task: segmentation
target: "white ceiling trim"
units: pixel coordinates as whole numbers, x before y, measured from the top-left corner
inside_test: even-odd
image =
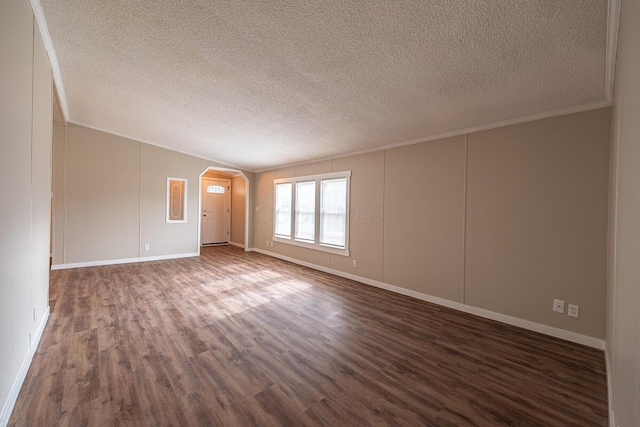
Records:
[[[44,43],[52,69],[54,85],[58,95],[58,99],[65,124],[70,120],[68,105],[58,61],[52,42],[44,14],[39,0],[29,0]]]
[[[609,0],[608,4],[606,50],[605,91],[606,99],[612,103],[613,97],[615,74],[615,67],[617,48],[620,14],[620,0]]]
[[[176,152],[216,163],[216,164],[232,168],[235,170],[253,172],[254,171],[231,164],[223,162],[186,151],[180,150],[136,137],[112,131],[85,123],[69,120],[68,123],[71,124],[84,127],[98,131],[114,135],[120,137],[154,146]]]
[[[370,149],[355,151],[338,155],[325,157],[308,161],[281,165],[254,171],[256,173],[260,173],[287,167],[291,167],[336,159],[407,146],[427,142],[488,130],[503,127],[550,118],[602,108],[613,105],[609,99],[592,103],[532,115],[489,124],[472,127],[461,130],[444,133],[428,137],[384,145]]]

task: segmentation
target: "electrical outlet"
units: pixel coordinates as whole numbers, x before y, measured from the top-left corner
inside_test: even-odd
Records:
[[[565,303],[563,300],[554,299],[553,304],[553,311],[555,312],[564,313],[564,309]]]
[[[568,316],[578,318],[579,316],[579,307],[578,305],[570,304],[568,306]]]
[[[269,247],[270,246],[270,242],[268,239],[266,242],[266,246]]]
[[[354,260],[352,262],[353,267],[357,267],[357,262],[358,261]]]
[[[150,244],[145,244],[144,246],[144,250],[146,251],[150,250]]]
[[[37,319],[37,309],[35,306],[33,309],[33,317],[34,323]]]

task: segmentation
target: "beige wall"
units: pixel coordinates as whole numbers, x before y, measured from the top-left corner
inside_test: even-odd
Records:
[[[361,155],[256,173],[255,248],[429,295],[597,338],[604,339],[607,194],[610,111],[607,108]],[[273,179],[305,175],[351,169],[350,257],[345,257],[274,242],[272,247],[266,243],[273,239]],[[576,319],[551,311],[554,298],[581,305],[580,317]],[[352,267],[352,260],[357,260],[357,268]]]
[[[32,143],[31,154],[31,292],[31,309],[37,312],[31,316],[31,333],[34,337],[49,304],[49,267],[51,244],[51,208],[52,152],[53,117],[53,97],[52,70],[38,26],[34,24],[33,87]]]
[[[57,126],[53,128],[52,177],[53,206],[52,229],[52,245],[53,249],[52,264],[63,264],[64,254],[64,240],[65,234],[64,230],[65,222],[65,194],[64,196],[65,185],[66,132],[67,128],[62,126]]]
[[[0,335],[0,424],[7,423],[10,409],[19,389],[11,389],[15,384],[20,387],[20,373],[48,307],[48,274],[50,191],[51,176],[48,172],[50,165],[52,115],[51,96],[51,69],[28,2],[20,0],[8,0],[0,2],[0,94],[0,196],[3,201],[0,227]]]
[[[387,151],[384,168],[385,183],[384,212],[384,282],[430,295],[458,302],[463,302],[463,230],[464,216],[466,135],[428,143],[414,145]]]
[[[115,260],[193,254],[198,252],[199,188],[199,174],[210,166],[221,167],[217,163],[77,125],[70,125],[66,128],[55,127],[54,148],[54,251],[53,264],[57,266],[79,263],[91,263]],[[184,178],[188,179],[187,223],[166,223],[166,177]],[[255,175],[242,171],[250,180]],[[144,250],[147,243],[150,250]]]
[[[380,261],[383,257],[383,228],[384,184],[385,152],[380,151],[357,156],[353,156],[332,160],[332,172],[352,170],[351,176],[349,245],[351,257],[331,255],[331,268],[374,280],[382,281],[383,265]],[[352,259],[357,259],[357,268],[352,267]]]
[[[233,242],[244,246],[245,242],[246,212],[246,180],[242,177],[236,176],[231,178],[231,186],[232,190],[231,199],[231,242]]]
[[[609,244],[609,274],[607,322],[607,348],[612,396],[610,407],[617,426],[640,426],[640,264],[639,260],[640,248],[640,83],[640,2],[623,0],[621,4],[621,16],[617,55],[612,125],[612,159]]]
[[[66,172],[65,211],[66,220],[63,263],[75,263],[99,260],[109,260],[139,257],[138,251],[140,232],[140,179],[141,143],[79,126],[70,125],[67,129],[65,172]]]
[[[141,213],[139,218],[141,226],[140,243],[139,252],[141,256],[155,256],[194,253],[198,252],[198,232],[199,210],[198,201],[199,159],[194,157],[146,144],[139,144],[142,148],[142,171],[140,175],[142,192],[140,201]],[[166,200],[167,194],[166,183],[167,177],[184,178],[188,179],[187,198],[187,223],[166,223]],[[150,250],[144,251],[144,244],[149,244]]]
[[[605,334],[606,239],[610,109],[601,109],[512,126],[469,135],[466,245],[465,296],[466,304],[603,339]],[[580,317],[576,319],[550,311],[554,297],[580,306]]]

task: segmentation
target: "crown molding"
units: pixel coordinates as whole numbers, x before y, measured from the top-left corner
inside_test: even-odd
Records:
[[[186,151],[180,150],[143,139],[117,132],[111,131],[111,130],[80,122],[69,119],[68,123],[73,125],[87,128],[101,132],[111,134],[120,137],[143,143],[168,150],[176,152],[212,162],[216,165],[228,167],[241,171],[254,172],[254,171],[231,164],[223,162]]]
[[[483,125],[476,126],[455,131],[443,133],[432,136],[378,146],[370,149],[359,150],[337,155],[319,158],[312,160],[275,166],[258,170],[254,173],[260,173],[287,167],[291,167],[324,161],[359,155],[417,144],[427,142],[463,135],[529,122],[586,111],[612,106],[610,100],[603,100],[595,102],[531,115]]]
[[[612,102],[613,98],[615,74],[615,69],[618,37],[620,17],[620,0],[609,0],[608,4],[607,19],[606,52],[605,86],[605,96],[607,101]]]
[[[39,0],[30,0],[30,2],[35,18],[47,52],[52,69],[54,84],[55,89],[57,93],[61,111],[65,123],[69,121],[70,117],[69,112],[68,105],[65,92],[59,65],[57,58],[50,35],[42,7]]]
[[[29,0],[48,54],[52,69],[54,83],[64,121],[70,123],[119,136],[214,162],[218,164],[256,173],[261,173],[285,167],[290,167],[374,152],[426,142],[532,121],[610,106],[612,104],[615,75],[615,66],[620,16],[620,0],[609,0],[607,14],[606,54],[604,91],[606,99],[596,102],[532,115],[484,125],[477,126],[427,137],[389,144],[369,149],[359,150],[337,155],[318,158],[312,160],[279,165],[256,170],[241,168],[235,165],[204,157],[186,151],[180,150],[94,126],[71,120],[68,105],[58,61],[52,42],[40,0]]]

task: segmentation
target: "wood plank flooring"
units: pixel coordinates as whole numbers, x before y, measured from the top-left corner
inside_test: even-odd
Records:
[[[604,361],[602,352],[381,290],[230,246],[202,248],[202,257],[51,272],[51,316],[9,422],[11,426],[414,426],[572,426],[607,426],[607,396]]]

